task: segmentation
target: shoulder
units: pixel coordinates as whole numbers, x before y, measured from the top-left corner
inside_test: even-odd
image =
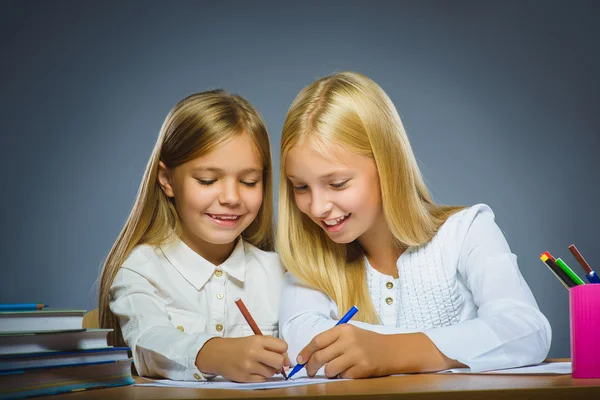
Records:
[[[465,236],[474,226],[489,225],[495,225],[495,214],[489,206],[485,204],[477,204],[457,212],[448,218],[444,224],[440,228],[439,233],[445,236],[460,238]]]
[[[143,245],[139,245],[134,248],[125,260],[121,266],[120,272],[123,271],[131,271],[143,276],[151,275],[154,268],[160,267],[161,262],[159,254],[161,251],[159,247],[152,246],[152,245],[145,244]]]
[[[476,243],[481,239],[490,235],[490,232],[495,233],[500,231],[495,221],[495,215],[491,208],[485,204],[477,204],[461,210],[450,216],[439,229],[433,240],[439,242],[446,250],[460,248],[464,245],[466,240],[470,243]]]
[[[263,268],[271,272],[276,272],[282,276],[285,270],[278,254],[275,252],[264,251],[253,245],[245,241],[244,242],[244,249],[245,255],[247,260],[254,260]]]
[[[285,273],[283,281],[283,285],[286,286],[304,286],[299,279],[295,277],[292,273],[288,271],[288,272]]]
[[[510,253],[510,248],[506,239],[502,231],[495,221],[495,215],[491,208],[484,204],[478,204],[462,210],[449,218],[438,233],[446,251],[454,252],[459,249],[459,257],[464,259],[474,252],[478,253],[483,252],[490,254],[499,254]]]

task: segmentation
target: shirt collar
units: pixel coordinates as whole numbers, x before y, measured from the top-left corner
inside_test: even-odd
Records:
[[[159,246],[168,260],[189,283],[199,290],[208,282],[216,269],[222,269],[225,273],[239,281],[243,282],[245,278],[245,272],[246,268],[245,257],[244,242],[240,236],[230,256],[221,265],[216,266],[201,256],[184,243],[179,237],[171,242]]]

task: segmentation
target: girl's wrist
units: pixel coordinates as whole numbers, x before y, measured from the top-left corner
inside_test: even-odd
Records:
[[[412,363],[412,352],[407,348],[405,334],[395,334],[391,335],[382,335],[382,349],[384,350],[385,360],[382,364],[382,370],[380,374],[381,376],[385,376],[408,372],[409,367]]]
[[[386,348],[391,350],[386,353],[388,357],[387,368],[387,375],[403,373],[415,373],[439,371],[453,367],[454,362],[441,353],[425,333],[410,333],[408,334],[402,334],[388,335]]]
[[[196,356],[195,364],[199,371],[206,374],[220,375],[218,366],[220,342],[224,338],[216,337],[208,340],[204,345],[199,351]]]

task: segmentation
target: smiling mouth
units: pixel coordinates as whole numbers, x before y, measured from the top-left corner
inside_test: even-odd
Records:
[[[212,214],[206,213],[205,215],[210,218],[213,222],[219,226],[226,227],[231,227],[236,226],[241,219],[242,215],[224,214]]]
[[[325,220],[320,221],[326,226],[324,227],[333,227],[337,226],[341,224],[347,219],[349,218],[351,214],[348,214],[344,215],[335,219]]]
[[[208,214],[207,212],[207,215],[211,218],[219,220],[229,221],[233,221],[238,219],[242,216],[240,215],[218,214]]]

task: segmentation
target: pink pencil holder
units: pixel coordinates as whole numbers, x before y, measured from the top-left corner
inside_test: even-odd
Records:
[[[600,378],[600,284],[585,284],[571,288],[569,293],[570,311],[570,326],[571,348],[572,374],[572,378]]]

